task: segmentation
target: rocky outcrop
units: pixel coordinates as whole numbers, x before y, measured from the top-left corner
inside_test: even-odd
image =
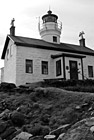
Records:
[[[63,135],[62,140],[82,140],[80,139],[87,140],[93,140],[94,138],[94,117],[92,117],[90,118],[84,119],[78,122],[71,126],[71,128]]]

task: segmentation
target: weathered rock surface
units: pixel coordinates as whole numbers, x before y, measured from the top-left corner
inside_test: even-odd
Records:
[[[89,118],[85,119],[84,119],[76,123],[63,135],[62,140],[82,140],[80,139],[85,140],[93,140],[94,138],[94,132],[93,134],[94,130],[94,117]]]
[[[24,140],[30,140],[30,139],[32,136],[33,135],[26,132],[22,132],[20,133],[13,138],[12,140],[18,140],[16,139],[21,140],[19,139]]]

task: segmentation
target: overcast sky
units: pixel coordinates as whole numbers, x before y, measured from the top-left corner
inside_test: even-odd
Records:
[[[12,17],[13,18],[15,18],[15,25],[16,27],[15,34],[19,36],[22,36],[34,38],[39,38],[40,40],[40,36],[38,30],[38,17],[40,17],[40,18],[45,14],[46,14],[49,9],[49,5],[50,7],[50,8],[54,14],[58,15],[59,20],[62,21],[62,29],[61,42],[67,43],[78,44],[79,44],[79,33],[80,31],[84,31],[85,32],[86,46],[88,46],[90,48],[94,49],[94,0],[0,0],[0,58],[2,52],[7,34],[9,34],[9,30]],[[0,67],[4,66],[3,65],[3,61],[0,60]]]

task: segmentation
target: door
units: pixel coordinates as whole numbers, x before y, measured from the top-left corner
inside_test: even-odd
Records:
[[[69,61],[70,69],[70,79],[78,80],[78,72],[77,61]]]

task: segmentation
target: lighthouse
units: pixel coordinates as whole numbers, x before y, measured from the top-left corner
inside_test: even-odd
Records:
[[[49,10],[46,15],[43,15],[42,18],[42,22],[39,22],[39,27],[38,25],[40,35],[43,40],[49,42],[57,44],[60,44],[60,37],[62,29],[62,22],[58,20],[58,16],[54,14],[53,15],[51,10]]]

